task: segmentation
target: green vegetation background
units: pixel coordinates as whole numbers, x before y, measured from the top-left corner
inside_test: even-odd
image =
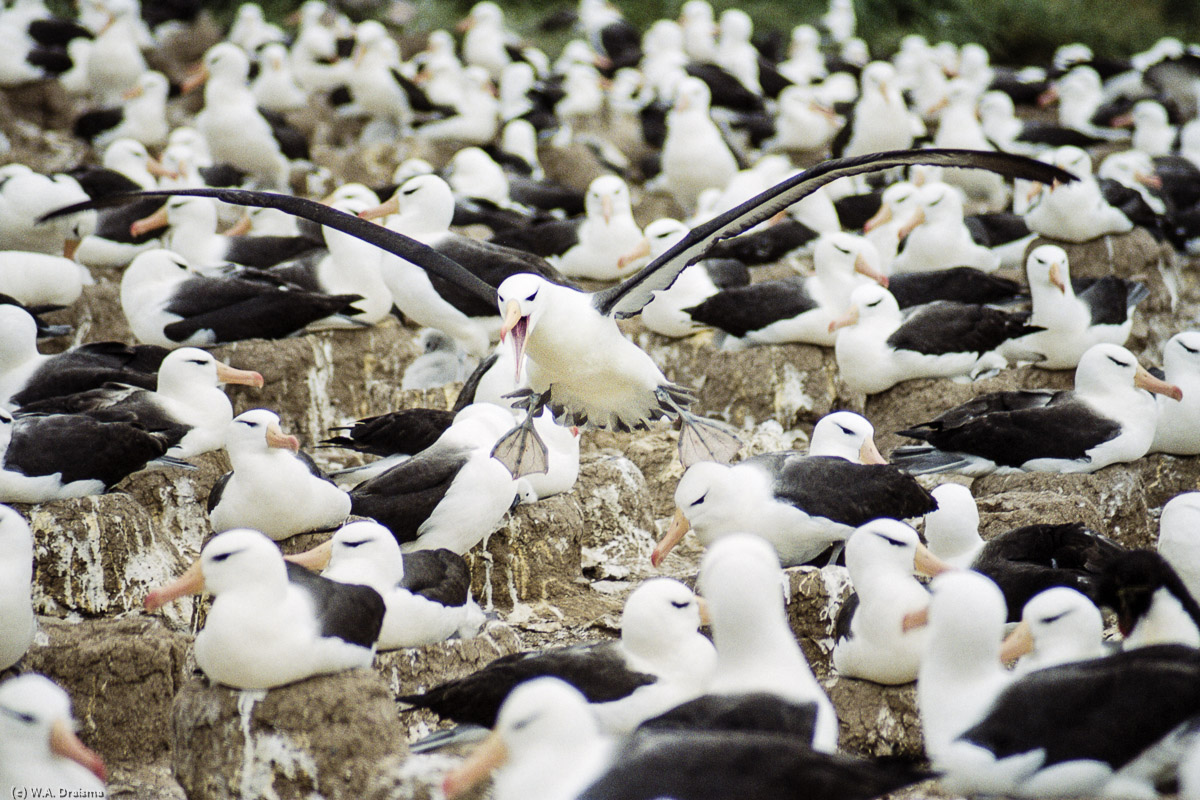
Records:
[[[1200,42],[1200,0],[855,0],[860,35],[867,40],[874,54],[886,56],[894,52],[901,37],[910,32],[921,33],[932,41],[979,42],[990,51],[995,63],[1026,64],[1044,60],[1062,43],[1080,41],[1090,45],[1099,55],[1120,56],[1144,49],[1163,35],[1173,35],[1187,42]],[[751,14],[759,31],[774,28],[787,32],[793,25],[817,19],[826,7],[826,0],[712,0],[717,10],[736,5]],[[559,8],[573,7],[575,3],[540,0],[499,0],[513,29],[542,43],[553,54],[566,36],[538,33],[538,21]],[[474,0],[413,0],[417,13],[410,27],[412,33],[447,26],[464,15]],[[656,18],[677,16],[682,0],[615,0],[630,20],[643,29]],[[282,19],[299,5],[299,0],[259,0],[272,18]],[[231,14],[241,0],[220,0],[210,5],[223,16]]]

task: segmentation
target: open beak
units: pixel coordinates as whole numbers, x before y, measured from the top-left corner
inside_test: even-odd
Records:
[[[1177,386],[1168,383],[1155,377],[1139,365],[1135,374],[1134,385],[1149,392],[1164,395],[1178,401],[1183,399],[1182,390]]]
[[[515,370],[515,380],[519,382],[521,369],[526,345],[529,317],[521,314],[520,303],[516,300],[508,300],[505,316],[500,332],[500,339],[503,344],[507,335],[511,332],[513,336],[513,347],[516,365]]]
[[[106,769],[100,756],[82,743],[76,735],[67,721],[59,719],[53,723],[50,736],[50,748],[53,753],[78,763],[102,781],[106,781]]]
[[[198,594],[204,590],[205,582],[201,566],[201,562],[197,559],[180,577],[165,586],[157,588],[148,593],[144,600],[145,611],[152,612],[181,597]]]
[[[1057,288],[1064,294],[1066,293],[1066,283],[1062,276],[1062,271],[1059,267],[1058,262],[1051,265],[1048,276],[1050,283]]]
[[[225,384],[235,384],[251,386],[261,389],[264,385],[264,377],[258,372],[237,369],[220,362],[216,363],[218,381]]]
[[[454,800],[480,784],[508,760],[508,749],[498,733],[492,732],[473,752],[463,763],[447,774],[443,781],[442,790],[447,800]]]
[[[294,436],[284,434],[279,425],[273,423],[268,426],[265,438],[268,447],[273,448],[286,449],[294,453],[298,452],[300,448],[299,440]]]
[[[926,217],[923,209],[918,209],[910,221],[898,230],[898,240],[902,241],[908,237],[917,227],[926,221]]]
[[[1031,652],[1034,648],[1034,643],[1030,625],[1026,621],[1021,621],[1004,640],[1001,646],[1000,655],[1001,662],[1006,663],[1014,661],[1022,656]]]
[[[637,261],[650,255],[651,250],[650,243],[648,238],[643,238],[635,248],[620,257],[617,262],[618,270],[624,269],[629,264]]]
[[[651,562],[653,566],[658,567],[666,556],[680,541],[690,528],[690,524],[683,511],[677,508],[673,517],[671,525],[666,535],[658,542],[651,555]]]
[[[867,438],[860,447],[859,458],[862,464],[884,465],[890,463],[881,454],[872,438]]]
[[[371,220],[395,214],[399,212],[399,202],[398,193],[391,198],[378,206],[359,212],[358,216],[362,219],[367,220]]]
[[[892,220],[893,218],[893,212],[890,206],[886,204],[882,204],[879,209],[863,226],[863,232],[868,233],[874,229]]]
[[[851,307],[846,313],[830,322],[828,328],[828,332],[832,333],[837,330],[857,324],[859,317],[859,312],[857,306]]]
[[[906,633],[928,625],[928,607],[918,611],[908,612],[903,616],[901,625],[902,631]]]
[[[64,239],[63,253],[63,257],[70,260],[74,260],[75,254],[80,244],[81,239]]]
[[[234,225],[225,231],[223,235],[230,236],[242,236],[250,233],[252,226],[252,220],[249,212],[245,211]]]
[[[918,544],[914,558],[914,569],[924,575],[934,577],[942,573],[955,569],[956,568],[936,556],[924,544]]]
[[[182,94],[189,94],[205,84],[209,77],[209,72],[204,64],[200,63],[190,71],[181,86],[181,90]]]
[[[332,550],[332,539],[331,539],[307,551],[292,555],[284,556],[286,560],[306,568],[314,572],[321,572],[329,563]]]
[[[169,222],[167,208],[165,204],[150,215],[135,221],[130,226],[130,234],[136,237],[168,226]]]
[[[864,255],[860,252],[856,257],[854,264],[854,270],[858,273],[863,275],[873,280],[886,289],[889,285],[889,278],[868,264]]]

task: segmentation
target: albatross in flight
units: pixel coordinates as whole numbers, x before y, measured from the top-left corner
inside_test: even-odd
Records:
[[[654,291],[668,288],[684,268],[700,259],[713,244],[750,229],[836,179],[915,163],[980,168],[1046,183],[1075,179],[1063,170],[1019,156],[989,151],[931,150],[878,153],[854,158],[828,161],[787,180],[695,228],[646,267],[616,286],[592,293],[559,286],[532,275],[512,275],[495,290],[456,263],[412,239],[305,198],[242,190],[206,189],[172,190],[165,193],[215,197],[231,204],[272,207],[360,237],[498,305],[504,317],[502,337],[511,336],[519,365],[521,354],[528,354],[531,390],[523,401],[529,412],[524,421],[497,442],[494,453],[516,476],[546,470],[546,447],[533,429],[533,419],[547,406],[578,423],[586,420],[597,428],[618,429],[641,428],[664,416],[679,418],[682,428],[678,447],[685,467],[704,459],[729,462],[741,443],[721,424],[700,417],[688,410],[695,397],[688,389],[669,381],[650,356],[621,334],[615,320],[637,314],[652,299]],[[64,214],[81,210],[78,205],[54,213]],[[139,197],[154,194],[147,192],[120,196]]]

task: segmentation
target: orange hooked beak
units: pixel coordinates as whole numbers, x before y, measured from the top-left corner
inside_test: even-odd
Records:
[[[398,213],[399,209],[398,193],[376,207],[361,211],[358,215],[361,219],[367,220],[371,220],[392,215]]]
[[[858,273],[863,275],[873,280],[886,289],[889,285],[889,277],[885,275],[874,268],[869,264],[861,251],[856,257],[854,264],[854,270]]]
[[[201,593],[205,587],[205,581],[200,561],[198,558],[180,577],[165,586],[155,589],[148,593],[144,600],[144,607],[147,612],[152,612],[173,601],[182,597]]]
[[[1061,293],[1066,294],[1067,287],[1062,275],[1062,271],[1059,267],[1058,262],[1051,265],[1048,276],[1050,283],[1057,288]]]
[[[323,543],[307,551],[292,555],[284,556],[286,560],[306,568],[314,572],[321,572],[329,563],[332,551],[332,538]]]
[[[906,633],[928,625],[928,607],[918,611],[908,612],[903,616],[901,625],[902,631]]]
[[[1166,382],[1153,376],[1149,372],[1139,365],[1135,374],[1134,385],[1149,392],[1166,396],[1178,401],[1183,399],[1182,390],[1177,386]]]
[[[298,452],[300,448],[299,440],[295,436],[284,434],[280,426],[272,422],[267,429],[265,437],[268,447],[273,448],[286,449],[294,453]]]
[[[251,386],[258,388],[264,387],[264,379],[260,372],[236,369],[221,362],[216,363],[218,381],[225,384],[235,384]]]
[[[890,463],[881,454],[872,438],[867,438],[860,447],[859,458],[862,464],[873,465],[884,465]]]
[[[102,781],[106,781],[106,769],[102,759],[97,753],[86,747],[73,731],[70,724],[64,720],[56,720],[52,725],[50,737],[50,748],[53,753],[78,763]]]
[[[508,760],[508,749],[498,734],[493,731],[472,753],[464,762],[447,774],[443,781],[442,790],[447,800],[454,800],[480,784]]]
[[[690,523],[682,510],[677,508],[674,515],[669,529],[666,535],[658,542],[651,555],[652,566],[658,567],[669,553],[690,529]]]
[[[209,77],[209,73],[206,66],[202,62],[191,69],[182,84],[181,89],[182,94],[189,94],[205,84]]]
[[[926,221],[926,217],[923,209],[918,209],[910,221],[898,230],[898,240],[902,241],[908,237],[915,229]]]
[[[169,224],[167,208],[165,204],[153,213],[145,217],[135,221],[130,226],[130,234],[136,237],[168,226]]]
[[[241,236],[249,234],[252,228],[252,218],[249,211],[245,211],[234,225],[225,231],[223,235],[230,236]]]
[[[933,577],[956,568],[936,556],[923,544],[918,544],[914,558],[914,569],[924,575]]]
[[[80,244],[81,240],[79,239],[64,239],[63,253],[63,257],[69,260],[74,260],[75,254]]]
[[[1004,663],[1012,662],[1034,650],[1034,642],[1031,628],[1027,621],[1022,620],[1003,641],[1000,652],[1000,660]]]
[[[650,255],[651,249],[649,239],[643,238],[636,247],[619,257],[617,264],[619,270],[623,269],[629,264],[637,261]]]
[[[828,332],[831,333],[842,328],[854,325],[859,321],[859,312],[857,306],[851,307],[846,313],[830,322],[828,328]]]
[[[519,300],[509,300],[506,305],[504,319],[500,332],[500,342],[504,342],[507,336],[511,331],[513,338],[513,348],[516,362],[515,369],[515,380],[519,382],[528,333],[529,317],[522,315]]]
[[[878,227],[892,220],[893,216],[892,208],[886,204],[882,204],[878,210],[863,226],[863,232],[868,233]]]

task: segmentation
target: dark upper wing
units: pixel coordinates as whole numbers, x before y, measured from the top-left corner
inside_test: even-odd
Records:
[[[1087,404],[1071,399],[1042,407],[995,412],[972,418],[959,425],[923,432],[920,437],[944,452],[966,453],[986,458],[1001,466],[1018,468],[1028,461],[1036,458],[1085,459],[1090,449],[1117,436],[1121,429],[1118,423],[1097,413]]]
[[[482,669],[463,678],[443,684],[423,694],[397,697],[401,701],[432,709],[441,716],[462,723],[472,723],[492,727],[499,707],[512,689],[518,684],[537,677],[552,676],[562,679],[580,689],[590,702],[607,702],[625,697],[641,686],[655,682],[655,676],[632,671],[627,667],[617,642],[602,642],[528,653],[513,654],[492,662]]]
[[[815,730],[818,711],[815,703],[793,703],[776,694],[767,692],[752,692],[734,695],[707,694],[686,702],[640,724],[637,732],[652,731],[683,730],[692,732],[717,731],[758,733],[771,732],[795,737],[798,741],[811,745]]]
[[[777,321],[789,319],[816,308],[818,304],[806,291],[801,279],[779,279],[720,291],[693,307],[686,310],[693,319],[700,323],[718,328],[734,336],[741,337],[752,331],[759,330]]]
[[[1077,296],[1090,308],[1092,324],[1119,325],[1124,324],[1134,306],[1143,299],[1149,296],[1149,291],[1143,284],[1113,276],[1105,276],[1093,282]]]
[[[616,755],[610,768],[581,794],[578,800],[656,800],[661,797],[683,800],[868,800],[930,777],[927,773],[907,763],[870,761],[840,754],[821,753],[790,736],[719,732],[653,733],[633,738]]]
[[[893,348],[913,351],[928,355],[970,352],[983,354],[998,347],[1006,341],[1042,329],[1028,324],[1029,312],[1015,313],[1007,312],[987,306],[944,301],[939,301],[917,309],[901,326],[888,337],[887,344]]]
[[[940,270],[892,275],[888,286],[901,309],[941,300],[978,304],[1009,302],[1018,297],[1022,290],[1018,283],[1009,279],[992,275],[971,267],[963,266]]]
[[[475,396],[483,376],[495,365],[499,358],[499,353],[493,352],[483,359],[471,374],[467,377],[451,410],[454,414],[475,402]]]
[[[819,516],[847,525],[857,526],[880,517],[900,519],[922,516],[937,508],[936,500],[909,475],[890,465],[860,465],[838,457],[820,456],[803,456],[797,453],[772,453],[748,459],[746,463],[757,462],[770,471],[774,478],[773,492],[779,500],[791,503],[811,516]]]
[[[446,549],[414,551],[403,555],[404,575],[401,586],[411,592],[447,606],[462,606],[468,601],[471,575],[463,557]]]
[[[323,443],[345,447],[361,452],[385,457],[399,454],[410,455],[417,453],[432,445],[450,425],[454,416],[453,412],[435,409],[415,408],[396,411],[359,420],[348,428],[350,435],[334,437],[323,441]]]
[[[12,438],[4,457],[4,466],[31,476],[51,475],[59,472],[63,483],[91,479],[101,480],[107,489],[165,453],[168,443],[165,437],[125,422],[104,422],[85,415],[56,414],[17,417],[12,424]]]
[[[378,638],[386,608],[383,599],[376,590],[366,586],[341,583],[327,579],[289,561],[286,564],[289,582],[303,588],[312,598],[323,636],[333,636],[364,647],[372,647]]]
[[[491,243],[532,253],[543,258],[553,255],[561,255],[578,243],[578,231],[583,220],[578,218],[553,220],[534,225],[512,228],[498,233],[490,239]]]
[[[214,484],[210,492],[206,502],[206,510],[210,515],[219,503],[223,494],[224,489],[233,475],[233,471],[229,471],[220,476]]]
[[[740,205],[691,230],[684,238],[632,277],[612,288],[593,294],[593,304],[603,314],[623,317],[635,314],[652,298],[652,291],[668,288],[683,269],[701,258],[714,243],[742,233],[838,178],[915,164],[974,167],[991,170],[1010,177],[1020,177],[1045,183],[1074,181],[1075,177],[1062,170],[1032,159],[998,152],[928,149],[924,150],[896,151],[827,161],[782,182]]]
[[[371,517],[388,528],[399,542],[416,541],[420,527],[442,500],[459,471],[471,455],[467,448],[447,448],[427,450],[373,478],[358,485],[350,492],[353,513]]]
[[[43,217],[41,221],[93,208],[103,207],[143,197],[184,195],[210,197],[236,205],[277,208],[283,211],[344,232],[412,262],[424,269],[430,274],[457,285],[483,299],[494,308],[497,303],[495,289],[454,262],[426,245],[374,223],[340,211],[315,201],[283,194],[235,189],[188,189],[178,190],[143,192],[112,196],[99,201],[92,201],[56,210]]]
[[[1069,393],[1047,390],[1019,390],[988,393],[979,396],[944,412],[931,421],[897,432],[902,436],[925,440],[928,436],[941,431],[966,424],[972,420],[989,414],[1039,408],[1067,400]]]
[[[860,604],[860,599],[856,592],[851,592],[839,609],[834,628],[834,639],[835,643],[840,640],[853,638],[851,627],[853,617]]]
[[[1102,658],[1035,671],[1005,689],[995,700],[987,717],[959,737],[985,746],[1001,758],[1036,749],[1045,749],[1045,766],[1078,759],[1100,760],[1120,769],[1180,724],[1200,714],[1200,651],[1175,644],[1134,649]]]

